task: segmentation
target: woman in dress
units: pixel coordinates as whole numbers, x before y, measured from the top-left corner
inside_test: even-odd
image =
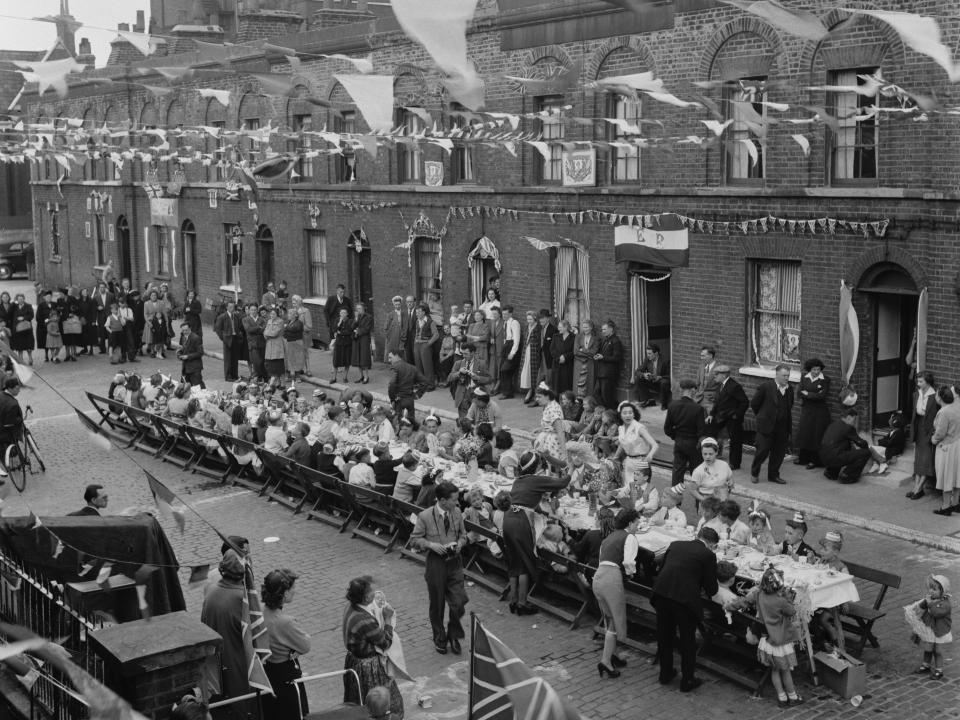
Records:
[[[519,468],[520,476],[515,480],[510,492],[513,504],[503,519],[503,543],[510,584],[509,605],[510,611],[519,615],[536,614],[537,609],[527,603],[527,596],[532,582],[536,581],[539,572],[535,549],[536,543],[546,526],[545,516],[538,511],[544,494],[564,489],[570,478],[557,478],[541,474],[545,469],[544,459],[536,451],[527,451],[521,456]]]
[[[633,576],[636,571],[636,560],[639,547],[635,534],[639,518],[636,510],[623,508],[619,511],[614,521],[614,531],[603,540],[599,553],[599,564],[592,583],[593,591],[604,619],[605,632],[602,658],[597,666],[600,677],[608,676],[612,678],[620,677],[620,671],[616,668],[625,666],[627,662],[615,654],[617,642],[627,640],[626,602],[622,574]]]
[[[284,341],[284,355],[288,379],[300,379],[305,369],[305,365],[304,326],[296,309],[292,308],[285,311],[281,307],[280,312],[285,312],[286,320],[283,333]]]
[[[936,473],[936,488],[942,492],[940,508],[932,512],[942,516],[949,516],[954,512],[960,512],[958,504],[958,492],[960,492],[960,442],[960,404],[956,400],[953,390],[945,385],[937,391],[937,399],[940,409],[934,418],[934,431],[930,442],[936,447],[934,460]]]
[[[331,381],[336,383],[342,370],[344,381],[348,382],[348,373],[352,355],[353,335],[353,323],[346,308],[341,308],[339,312],[339,318],[334,328],[333,339],[330,343],[333,347],[333,355],[332,359],[334,372]]]
[[[710,495],[722,501],[727,500],[733,488],[733,472],[728,463],[718,458],[719,446],[718,441],[710,437],[704,437],[700,443],[701,455],[704,461],[694,469],[691,479],[684,485],[694,497],[698,503]]]
[[[146,347],[145,353],[156,358],[160,358],[160,352],[162,348],[154,348],[155,341],[153,337],[153,322],[155,315],[162,312],[159,300],[159,295],[156,290],[152,290],[147,294],[147,298],[143,304],[143,309],[144,325],[142,339],[142,345]]]
[[[429,383],[428,390],[434,389],[437,381],[433,359],[433,345],[439,342],[439,332],[436,325],[431,318],[429,307],[422,303],[415,310],[416,320],[414,342],[414,352],[415,366]]]
[[[49,349],[47,345],[47,323],[50,317],[51,309],[57,309],[51,303],[53,294],[49,291],[44,291],[39,293],[35,314],[36,320],[36,348],[39,350],[44,350],[44,356],[46,361],[51,360]],[[55,358],[59,350],[54,355]]]
[[[540,429],[535,437],[533,444],[534,450],[543,454],[551,464],[563,464],[565,460],[565,454],[564,445],[566,441],[566,434],[562,408],[557,400],[557,394],[546,383],[542,383],[537,387],[535,397],[538,405],[543,407]]]
[[[8,312],[10,320],[7,324],[12,333],[11,344],[11,349],[17,353],[20,361],[32,366],[32,352],[35,346],[33,326],[34,311],[32,306],[26,302],[23,293],[18,293],[15,298],[15,303]],[[2,293],[8,297],[7,293]]]
[[[491,308],[501,308],[500,300],[498,299],[496,290],[492,287],[487,289],[485,299],[480,305],[478,309],[483,312],[485,317],[489,317]]]
[[[355,312],[352,347],[352,364],[359,369],[361,375],[359,382],[363,384],[369,383],[369,373],[372,366],[372,352],[371,341],[374,324],[373,315],[367,313],[364,303],[358,302],[355,307]]]
[[[635,404],[625,401],[618,406],[618,417],[619,421],[617,458],[621,459],[623,464],[623,486],[628,487],[635,482],[644,483],[651,475],[650,465],[658,448],[657,442],[640,420],[640,410]]]
[[[283,335],[284,331],[284,321],[279,317],[276,307],[268,309],[267,321],[263,332],[265,339],[264,357],[266,370],[271,382],[280,383],[285,373],[285,356]]]
[[[913,436],[915,444],[914,477],[914,489],[906,495],[909,499],[918,499],[924,496],[924,482],[935,473],[933,450],[931,440],[934,430],[934,420],[937,410],[935,379],[932,372],[925,371],[917,375],[916,384],[917,388],[913,401]]]
[[[822,464],[819,457],[819,448],[825,431],[831,420],[830,412],[827,403],[827,397],[830,386],[830,379],[823,375],[824,363],[818,358],[810,358],[804,365],[805,374],[800,381],[799,398],[802,402],[802,408],[796,434],[796,442],[798,454],[794,464],[805,465],[807,469],[812,469]]]
[[[4,321],[11,332],[13,332],[12,315],[13,305],[10,294],[5,291],[0,292],[0,320]]]
[[[558,330],[554,335],[551,342],[551,354],[553,358],[553,366],[551,372],[552,377],[551,384],[555,392],[559,394],[572,389],[574,380],[574,354],[576,337],[572,332],[570,323],[565,319],[558,322]]]
[[[261,696],[265,717],[281,720],[298,720],[309,712],[305,687],[293,683],[303,675],[297,658],[311,651],[311,637],[298,626],[295,619],[282,611],[294,598],[294,585],[298,575],[289,569],[279,569],[268,573],[262,582],[261,599],[270,652],[264,663],[264,669],[274,691],[273,697],[267,694]]]
[[[98,313],[96,301],[90,295],[89,288],[83,287],[80,289],[79,312],[80,316],[83,321],[83,328],[82,349],[80,354],[93,354],[93,349],[98,343]]]
[[[373,687],[382,686],[388,688],[390,693],[390,708],[393,719],[402,720],[404,713],[403,699],[396,682],[388,673],[386,657],[380,653],[390,648],[394,639],[394,610],[375,589],[371,576],[361,576],[350,581],[346,596],[348,603],[344,613],[342,628],[346,654],[344,669],[355,671],[359,680],[359,687],[351,672],[344,675],[344,703],[363,704],[365,696]],[[383,619],[382,626],[374,614],[379,609]]]
[[[194,290],[189,290],[187,293],[184,306],[184,320],[189,326],[192,332],[202,337],[202,324],[201,319],[202,305],[198,299]]]
[[[473,316],[467,328],[466,337],[467,341],[475,344],[475,350],[476,358],[485,374],[487,374],[489,361],[490,326],[486,319],[486,313],[482,310],[478,309],[474,311]]]
[[[599,352],[599,340],[596,334],[593,322],[589,320],[583,320],[580,325],[580,332],[576,339],[574,347],[573,382],[573,387],[578,397],[584,400],[589,397],[593,397],[595,390],[595,363],[594,356]]]

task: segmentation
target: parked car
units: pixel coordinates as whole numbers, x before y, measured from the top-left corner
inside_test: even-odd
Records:
[[[28,273],[28,258],[33,256],[33,242],[18,241],[0,242],[0,280],[8,280],[16,273],[21,272]]]

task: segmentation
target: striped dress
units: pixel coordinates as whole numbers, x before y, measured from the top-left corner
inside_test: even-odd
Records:
[[[391,625],[380,626],[376,618],[360,605],[350,604],[345,609],[343,621],[343,632],[344,644],[347,651],[344,670],[355,670],[360,680],[359,692],[352,675],[344,675],[344,702],[362,705],[368,691],[377,686],[387,687],[390,691],[390,708],[393,720],[402,720],[404,713],[403,699],[395,680],[388,675],[386,668],[386,658],[377,651],[386,650],[393,642],[393,629]]]

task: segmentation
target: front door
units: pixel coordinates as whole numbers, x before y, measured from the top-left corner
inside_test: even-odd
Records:
[[[131,240],[129,226],[125,216],[120,216],[117,220],[116,226],[120,271],[120,278],[130,278],[133,287],[137,286],[137,279],[133,277],[132,268]]]
[[[670,365],[671,359],[671,303],[670,278],[657,281],[645,281],[646,288],[648,337],[651,343],[657,343],[661,349],[661,355]]]
[[[374,311],[372,292],[371,252],[369,248],[363,248],[358,254],[352,245],[347,248],[348,256],[348,272],[350,279],[350,286],[349,291],[353,299],[364,303],[368,313]]]
[[[274,275],[274,243],[272,238],[258,238],[256,242],[256,260],[257,264],[256,273],[258,287],[253,296],[257,296],[265,290],[267,283],[275,280]]]
[[[884,427],[888,425],[890,414],[898,410],[907,410],[911,401],[910,367],[907,361],[916,325],[918,298],[913,295],[889,294],[876,294],[874,298],[874,320],[873,409],[872,417],[873,427]]]

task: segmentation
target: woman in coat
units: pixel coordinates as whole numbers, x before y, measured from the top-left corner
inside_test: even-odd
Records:
[[[416,367],[429,384],[428,391],[434,389],[436,384],[436,378],[433,360],[433,345],[439,342],[440,338],[437,327],[431,319],[428,306],[422,303],[415,309],[416,317],[414,344],[414,355]]]
[[[369,383],[369,372],[372,366],[372,348],[371,343],[374,321],[372,314],[367,314],[365,306],[361,301],[355,305],[355,313],[352,346],[352,365],[359,369],[361,375],[359,382],[363,384]]]
[[[284,323],[278,314],[277,309],[274,307],[268,310],[267,322],[263,332],[265,339],[264,357],[267,374],[272,382],[281,382],[285,373],[285,354],[283,334],[284,330]]]
[[[576,339],[574,346],[573,389],[581,400],[592,397],[595,391],[595,363],[594,356],[599,352],[599,341],[592,320],[583,320],[580,325],[580,332]]]
[[[39,294],[36,310],[36,346],[38,350],[44,349],[45,360],[50,361],[50,353],[47,348],[47,329],[46,325],[50,315],[51,309],[58,309],[51,306],[52,294],[50,291],[44,291]],[[56,356],[59,351],[59,347],[53,355]]]
[[[827,402],[830,385],[830,379],[823,375],[824,363],[818,358],[811,358],[804,365],[805,375],[800,379],[799,398],[802,402],[802,408],[795,438],[798,455],[794,463],[800,465],[806,465],[807,470],[822,465],[819,456],[819,449],[824,434],[831,421],[831,417]]]
[[[348,373],[352,357],[353,335],[353,322],[349,316],[349,311],[345,307],[340,309],[338,319],[333,329],[333,355],[332,359],[334,371],[332,382],[337,382],[341,369],[344,376],[344,381],[348,381]]]
[[[541,355],[540,340],[540,334],[538,328],[537,313],[528,310],[525,315],[527,324],[524,332],[525,336],[523,355],[520,376],[520,385],[521,391],[525,391],[524,403],[529,403],[533,400],[540,362]]]
[[[305,370],[305,358],[306,350],[304,344],[304,326],[296,309],[292,308],[286,311],[286,321],[284,327],[284,351],[286,370],[289,378],[299,379]],[[283,312],[282,307],[279,312]]]
[[[201,320],[202,306],[196,295],[195,291],[191,290],[187,292],[184,308],[184,320],[189,326],[192,332],[202,337],[202,325]]]
[[[913,436],[915,444],[914,476],[915,482],[914,489],[906,495],[909,499],[917,499],[924,496],[924,484],[927,479],[935,474],[932,439],[934,428],[934,420],[938,410],[934,373],[926,371],[918,374],[916,382],[917,389],[914,395],[912,408],[913,416]]]
[[[573,389],[574,371],[574,354],[576,337],[572,332],[570,323],[565,319],[558,322],[558,331],[553,337],[551,343],[551,354],[553,358],[553,366],[551,370],[551,387],[558,395],[565,391]]]
[[[475,350],[476,358],[482,368],[484,368],[484,374],[488,373],[489,367],[490,327],[483,310],[478,309],[473,312],[473,317],[470,321],[466,331],[466,335],[467,341],[475,344]]]
[[[23,293],[17,293],[15,303],[9,312],[10,320],[7,325],[12,334],[11,349],[18,353],[21,362],[32,365],[32,352],[35,346],[33,326],[34,312],[33,307],[25,301]]]
[[[937,398],[940,409],[934,419],[934,431],[930,442],[936,447],[934,461],[936,473],[936,488],[941,491],[941,506],[934,513],[943,516],[949,516],[956,512],[960,512],[960,506],[957,501],[960,488],[960,407],[951,388],[945,386],[938,389]]]
[[[98,311],[97,304],[91,296],[88,288],[83,287],[80,289],[79,308],[79,314],[83,322],[83,333],[82,344],[83,348],[79,354],[93,354],[93,349],[98,343]]]

